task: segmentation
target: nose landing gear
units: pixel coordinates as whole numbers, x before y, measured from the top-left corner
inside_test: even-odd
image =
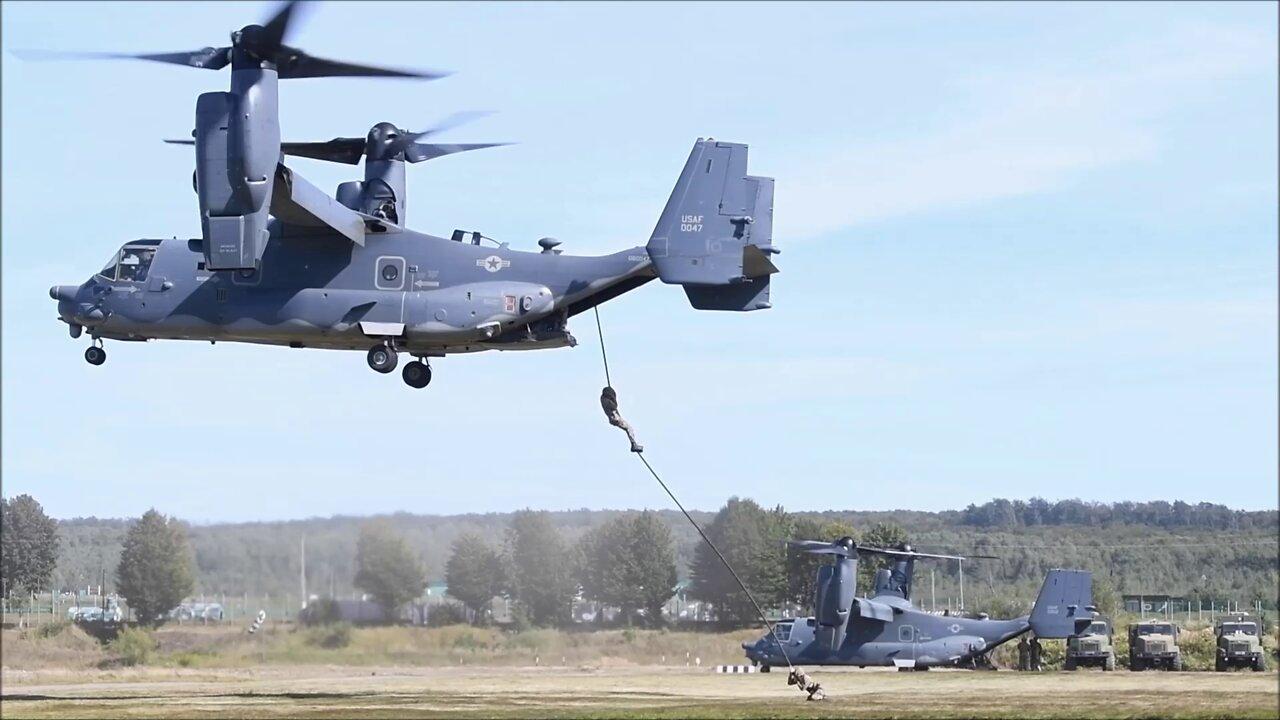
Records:
[[[106,359],[106,354],[100,339],[95,339],[93,344],[85,351],[84,356],[86,361],[90,364],[96,366],[102,365]]]
[[[406,384],[411,387],[419,389],[424,388],[429,384],[432,378],[432,372],[430,367],[427,363],[417,360],[415,360],[405,365],[402,371],[402,378]]]

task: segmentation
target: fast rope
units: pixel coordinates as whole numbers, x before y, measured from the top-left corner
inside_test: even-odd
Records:
[[[758,616],[764,624],[777,646],[789,668],[788,685],[798,685],[800,690],[809,693],[809,700],[820,700],[825,696],[819,683],[810,681],[802,669],[795,667],[790,659],[784,644],[778,636],[775,625],[768,618],[746,585],[723,554],[698,523],[685,508],[674,493],[644,456],[642,449],[633,451],[653,477],[707,545],[714,553],[750,602]],[[612,388],[606,349],[597,305],[594,310],[606,382],[606,387]]]

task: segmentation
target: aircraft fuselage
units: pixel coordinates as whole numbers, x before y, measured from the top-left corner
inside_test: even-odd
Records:
[[[874,601],[893,606],[892,620],[884,621],[861,617],[851,617],[847,631],[838,647],[830,649],[818,641],[814,618],[781,619],[777,625],[787,657],[795,664],[829,665],[923,667],[953,666],[983,653],[1031,629],[1027,619],[995,620],[933,614],[919,610],[900,598],[877,597]],[[777,643],[767,633],[754,643],[743,643],[748,659],[767,666],[786,666],[786,660]]]
[[[170,339],[245,342],[315,348],[366,350],[379,342],[390,341],[397,350],[424,357],[492,349],[535,349],[575,344],[564,325],[568,317],[654,278],[650,259],[643,246],[601,257],[576,257],[550,252],[524,252],[457,241],[406,231],[370,233],[362,247],[335,233],[275,223],[258,270],[206,270],[201,239],[144,240],[126,244],[107,267],[79,286],[56,286],[49,291],[58,302],[59,315],[77,335],[81,326],[94,337],[122,340]]]

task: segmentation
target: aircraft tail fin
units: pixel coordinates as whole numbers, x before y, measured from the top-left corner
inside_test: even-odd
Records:
[[[779,251],[772,245],[774,179],[747,175],[748,145],[698,139],[648,243],[647,251],[662,282],[683,285],[692,305],[698,309],[745,311],[770,308],[769,276],[779,271],[770,258]]]
[[[1089,624],[1096,614],[1091,595],[1091,573],[1087,571],[1054,569],[1048,572],[1032,610],[1029,620],[1032,629],[1039,638],[1067,638],[1082,632]]]

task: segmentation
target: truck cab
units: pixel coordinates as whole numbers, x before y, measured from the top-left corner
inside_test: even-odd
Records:
[[[1071,671],[1083,666],[1097,666],[1108,672],[1115,669],[1115,655],[1112,641],[1113,633],[1110,621],[1100,617],[1094,619],[1090,625],[1078,635],[1068,638],[1064,663],[1064,669]]]
[[[1237,615],[1224,618],[1215,625],[1216,652],[1215,659],[1215,670],[1221,672],[1233,667],[1249,667],[1255,671],[1265,671],[1265,655],[1261,642],[1261,627],[1257,620],[1247,615]]]
[[[1155,619],[1142,621],[1129,626],[1129,650],[1130,670],[1135,671],[1158,668],[1176,671],[1183,670],[1183,662],[1178,642],[1181,630],[1176,624],[1165,620]]]

